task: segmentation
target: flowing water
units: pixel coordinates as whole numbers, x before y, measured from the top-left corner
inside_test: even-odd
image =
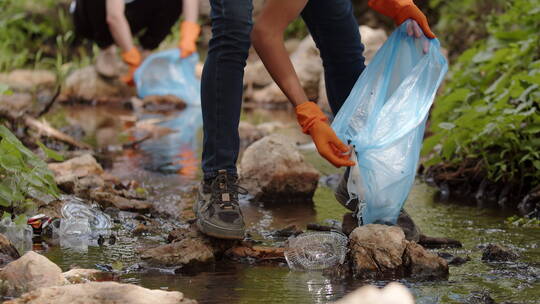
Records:
[[[472,293],[487,291],[498,303],[506,301],[513,303],[540,303],[540,229],[508,226],[503,220],[511,214],[498,210],[482,209],[459,203],[439,203],[434,200],[435,190],[419,181],[414,186],[405,207],[426,235],[456,238],[464,244],[462,249],[438,250],[462,257],[470,256],[471,260],[461,266],[450,266],[450,275],[447,281],[426,282],[400,281],[411,288],[418,303],[468,303]],[[131,269],[120,276],[120,281],[138,284],[148,288],[181,291],[188,297],[207,303],[328,303],[365,284],[386,285],[385,281],[364,282],[327,276],[317,272],[290,272],[286,265],[256,265],[223,260],[204,268],[200,272],[178,274],[162,269],[140,272],[136,266],[139,261],[137,248],[165,242],[161,236],[133,236],[128,222],[121,221],[117,230],[117,242],[113,245],[89,247],[87,252],[78,252],[56,246],[46,250],[45,254],[65,270],[75,265],[88,268],[104,265]],[[200,149],[200,110],[192,109],[166,116],[153,114],[144,118],[166,118],[161,124],[178,132],[144,142],[138,149],[121,150],[117,142],[126,136],[121,133],[125,127],[117,117],[130,114],[109,109],[84,107],[68,107],[63,109],[69,123],[86,125],[86,136],[99,146],[117,145],[114,159],[108,171],[122,179],[136,179],[150,194],[151,200],[165,213],[182,217],[191,217],[185,203],[193,199],[192,190],[197,183]],[[272,238],[272,231],[293,224],[303,227],[309,223],[324,223],[330,220],[340,220],[345,210],[333,199],[332,190],[322,182],[314,197],[314,204],[267,206],[247,201],[240,202],[250,231],[255,239],[271,244],[279,241]],[[520,254],[519,262],[488,264],[481,261],[481,247],[489,243],[498,243],[508,246]],[[329,167],[312,149],[304,151],[308,159],[318,167],[325,176],[339,172]],[[281,113],[249,114],[243,118],[262,121],[278,117],[285,122],[290,121],[290,114]]]

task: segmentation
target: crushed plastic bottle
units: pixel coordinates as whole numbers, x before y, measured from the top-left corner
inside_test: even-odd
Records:
[[[62,206],[61,213],[63,218],[60,224],[59,235],[75,234],[79,235],[88,234],[90,237],[95,238],[99,236],[106,236],[110,235],[110,230],[112,227],[112,221],[109,215],[86,204],[78,198],[74,197],[64,197],[68,201]],[[68,231],[73,228],[72,232]]]
[[[19,225],[12,221],[10,217],[4,217],[0,222],[0,233],[6,236],[17,249],[21,255],[25,252],[32,250],[32,244],[33,230],[31,226],[25,224],[23,225]]]
[[[288,265],[291,270],[305,271],[308,270],[323,270],[343,263],[347,252],[347,248],[348,238],[340,232],[309,232],[301,234],[296,237],[289,239],[289,244],[285,251],[285,257]]]

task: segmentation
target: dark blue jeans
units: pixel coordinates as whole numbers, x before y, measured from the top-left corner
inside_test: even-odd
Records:
[[[243,88],[243,75],[249,48],[251,44],[250,37],[252,26],[252,0],[211,0],[212,37],[209,44],[208,56],[204,66],[201,89],[204,135],[202,165],[205,180],[216,176],[218,171],[225,169],[230,175],[237,175],[236,166],[239,149],[238,125],[240,117]],[[327,93],[332,112],[337,113],[365,67],[364,63],[363,50],[357,23],[353,13],[353,8],[350,0],[310,0],[301,14],[320,51],[324,67]]]

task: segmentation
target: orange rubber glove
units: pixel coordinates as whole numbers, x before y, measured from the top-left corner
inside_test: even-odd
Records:
[[[200,33],[200,26],[196,23],[188,21],[183,21],[180,26],[180,40],[178,46],[180,50],[181,58],[185,58],[196,52],[197,48],[196,43],[198,37]]]
[[[356,164],[349,159],[349,155],[344,153],[349,152],[349,147],[340,140],[328,123],[328,119],[317,105],[312,102],[306,102],[296,107],[296,111],[297,119],[302,128],[303,132],[311,136],[315,144],[320,155],[337,167],[346,166],[353,166]]]
[[[408,19],[412,19],[416,21],[426,36],[431,39],[436,37],[430,28],[426,17],[418,7],[414,3],[412,0],[369,0],[368,5],[376,11],[393,19],[397,25],[401,25],[404,21]]]
[[[140,53],[136,47],[134,47],[128,51],[122,52],[121,56],[123,60],[128,66],[128,73],[121,77],[121,81],[125,83],[130,86],[134,86],[134,74],[136,70],[139,66],[141,64],[142,58]]]

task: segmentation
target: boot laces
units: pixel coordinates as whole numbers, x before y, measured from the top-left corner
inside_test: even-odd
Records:
[[[236,182],[236,178],[231,177],[226,174],[219,174],[216,178],[211,185],[212,200],[217,203],[218,203],[221,209],[232,209],[236,206],[238,206],[238,195],[240,194],[245,195],[249,192],[246,189],[240,186]]]

